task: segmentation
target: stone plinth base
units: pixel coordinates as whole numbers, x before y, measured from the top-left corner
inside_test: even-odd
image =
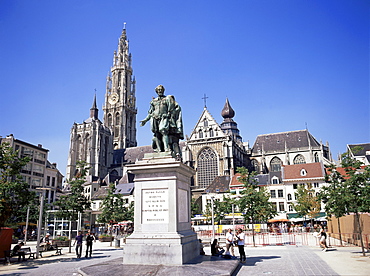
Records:
[[[126,239],[126,243],[123,247],[123,264],[144,264],[181,265],[199,256],[199,244],[196,233],[191,230],[190,199],[190,178],[194,175],[195,171],[179,161],[169,156],[168,153],[156,153],[145,157],[142,161],[138,161],[133,165],[127,165],[128,171],[135,174],[135,188],[134,233]]]
[[[157,233],[152,235],[144,234],[133,234],[126,240],[126,244],[124,245],[123,260],[123,264],[166,264],[181,265],[193,259],[199,255],[199,243],[196,234],[191,231],[184,233]]]

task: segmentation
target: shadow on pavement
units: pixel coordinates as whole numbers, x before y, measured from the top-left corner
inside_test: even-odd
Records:
[[[281,258],[281,256],[256,256],[252,257],[247,257],[246,262],[242,263],[241,264],[241,265],[246,266],[255,266],[257,262],[264,262],[262,261],[267,260]]]
[[[281,256],[257,256],[253,257],[247,257],[246,262],[241,262],[231,275],[233,276],[237,275],[242,267],[243,266],[255,266],[257,262],[263,262],[264,260],[277,259],[281,258]]]

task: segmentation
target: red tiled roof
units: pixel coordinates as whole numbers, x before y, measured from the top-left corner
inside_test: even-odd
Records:
[[[346,172],[344,168],[342,167],[337,167],[336,170],[338,172],[345,178],[343,179],[347,179],[350,177],[348,177]],[[326,168],[326,174],[330,175],[332,173],[329,170],[329,168]],[[359,168],[364,169],[366,168],[366,166],[362,166]]]
[[[305,164],[285,165],[283,167],[283,181],[285,181],[301,179],[324,178],[325,176],[325,171],[322,163],[309,163]],[[302,170],[305,170],[306,174],[304,175],[302,174]]]

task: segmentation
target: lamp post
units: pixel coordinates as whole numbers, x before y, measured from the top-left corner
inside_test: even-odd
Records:
[[[43,212],[44,204],[44,194],[45,190],[49,190],[51,188],[37,188],[37,190],[41,190],[40,197],[40,207],[39,211],[38,228],[37,235],[36,252],[36,259],[38,259],[40,254],[39,252],[40,242],[41,231],[42,223]]]
[[[235,210],[234,209],[235,205],[233,203],[232,206],[232,217],[233,229],[233,233],[235,233],[235,221],[234,212]]]
[[[26,231],[25,232],[24,242],[26,245],[28,232],[29,218],[29,214],[30,208],[28,205],[27,210],[26,223],[25,227]]]
[[[210,242],[213,242],[215,238],[215,231],[214,216],[214,198],[213,196],[209,197],[211,198],[211,203],[212,207],[211,205],[212,209],[211,207],[212,224],[212,241]]]

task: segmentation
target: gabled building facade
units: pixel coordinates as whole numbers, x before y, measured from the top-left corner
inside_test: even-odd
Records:
[[[196,169],[196,173],[192,189],[193,191],[197,190],[201,191],[207,188],[217,176],[234,176],[237,167],[248,166],[247,150],[244,145],[235,121],[233,119],[235,113],[227,99],[221,114],[224,119],[220,126],[205,107],[195,127],[190,136],[185,142],[183,149],[183,159],[184,163]]]

